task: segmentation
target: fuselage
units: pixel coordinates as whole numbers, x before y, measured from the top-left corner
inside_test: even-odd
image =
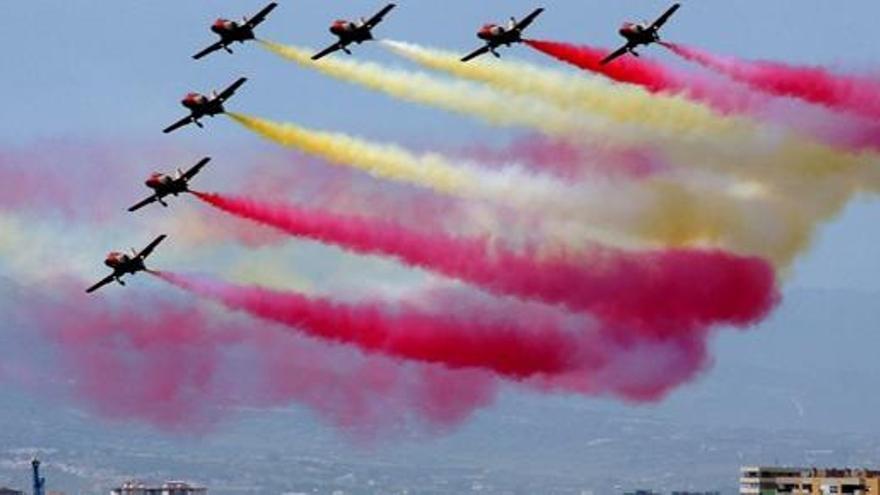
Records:
[[[657,31],[644,24],[627,22],[623,24],[619,30],[619,34],[626,39],[629,44],[637,46],[640,45],[647,45],[659,41],[659,37]]]
[[[363,22],[360,23],[347,20],[336,20],[331,25],[329,29],[331,33],[339,38],[341,42],[345,44],[354,43],[360,43],[374,39],[370,31]]]
[[[141,258],[132,256],[128,254],[114,251],[108,254],[104,262],[104,264],[113,270],[115,276],[119,277],[126,274],[133,274],[137,272],[146,270],[144,262]]]
[[[161,197],[169,195],[176,195],[188,191],[188,186],[187,181],[183,178],[177,178],[161,173],[154,173],[149,176],[145,182],[146,186],[155,191],[156,195]]]
[[[186,95],[181,102],[181,105],[190,110],[193,118],[197,119],[203,116],[212,116],[224,113],[225,110],[221,102],[216,98],[193,92]]]
[[[255,39],[254,31],[246,25],[240,24],[238,22],[220,18],[215,21],[211,26],[211,30],[220,37],[222,42],[226,45],[236,42],[242,43],[245,41]]]
[[[508,45],[522,41],[520,31],[515,29],[509,29],[496,24],[486,24],[479,29],[477,33],[477,37],[492,46]]]

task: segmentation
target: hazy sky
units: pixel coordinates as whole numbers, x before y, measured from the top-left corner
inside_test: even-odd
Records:
[[[257,11],[266,2],[201,0],[98,1],[41,0],[3,2],[5,23],[0,32],[2,75],[0,79],[0,147],[39,147],[56,141],[149,146],[211,155],[229,148],[269,154],[275,148],[223,118],[207,122],[207,130],[188,128],[166,137],[159,130],[185,114],[178,102],[187,91],[217,89],[243,74],[251,79],[227,107],[280,120],[292,120],[312,127],[349,132],[370,138],[439,148],[478,141],[501,142],[524,131],[494,129],[467,118],[399,101],[298,68],[255,46],[236,46],[234,57],[219,52],[197,63],[189,56],[216,40],[207,27],[218,16],[237,17]],[[667,39],[690,43],[723,54],[875,71],[878,54],[876,27],[880,4],[874,0],[829,1],[825,0],[689,0],[665,30]],[[880,205],[870,197],[854,203],[822,230],[814,248],[802,257],[785,282],[787,289],[831,289],[880,295],[877,221]],[[473,34],[480,24],[526,14],[536,5],[525,0],[441,1],[400,0],[398,9],[377,30],[375,35],[466,52],[480,45]],[[765,332],[725,336],[719,344],[719,362],[703,381],[712,383],[714,373],[725,374],[725,364],[753,362],[741,356],[760,348],[756,356],[769,361],[776,354],[766,346],[795,345],[793,353],[808,361],[804,353],[824,349],[832,364],[847,365],[848,348],[861,353],[880,344],[875,327],[880,316],[868,296],[854,312],[828,324],[848,329],[845,340],[826,335],[820,346],[805,344],[798,353],[797,309],[784,306]],[[622,21],[655,17],[668,2],[645,0],[545,1],[546,12],[528,33],[534,37],[615,46],[621,41],[615,32]],[[382,5],[381,1],[285,0],[258,32],[262,38],[322,48],[334,40],[326,30],[333,18],[369,15]],[[355,57],[403,64],[375,45],[355,46]],[[523,47],[515,47],[504,54],[559,68],[558,64]],[[72,160],[57,164],[58,173],[75,176],[86,164]],[[651,56],[678,63],[658,47],[643,51]],[[878,366],[862,362],[859,370],[876,374]],[[792,363],[779,365],[795,373],[800,367]],[[134,177],[133,191],[140,191],[140,177]],[[71,243],[83,234],[73,230]],[[151,155],[136,158],[150,164]],[[90,251],[84,255],[102,255],[104,251]]]
[[[283,120],[290,119],[310,126],[352,132],[372,138],[424,144],[466,142],[475,137],[493,142],[512,132],[489,128],[469,119],[399,101],[297,68],[253,46],[239,47],[236,56],[217,54],[197,63],[188,57],[216,39],[207,28],[214,17],[250,15],[265,3],[256,1],[144,2],[75,2],[46,0],[38,2],[5,2],[4,9],[9,22],[0,33],[4,54],[0,92],[4,99],[0,143],[36,144],[42,138],[81,138],[96,141],[139,141],[164,139],[163,144],[201,149],[209,154],[221,144],[242,143],[254,147],[271,147],[227,122],[216,122],[208,132],[186,131],[162,137],[159,130],[182,115],[179,98],[190,89],[205,90],[220,87],[242,74],[252,79],[229,107]],[[873,34],[880,5],[869,0],[846,2],[846,8],[823,0],[777,0],[770,2],[702,0],[686,3],[666,31],[667,38],[695,44],[721,53],[873,70],[878,50]],[[879,237],[873,225],[880,207],[870,202],[859,202],[823,232],[815,249],[798,266],[789,284],[795,286],[879,289],[880,260],[873,254]],[[473,32],[482,22],[527,14],[535,4],[523,0],[439,2],[404,0],[376,35],[465,51],[478,45]],[[542,4],[549,9],[530,32],[533,36],[610,45],[620,43],[615,31],[622,20],[651,18],[666,7],[666,1],[559,1]],[[264,38],[318,47],[333,41],[326,27],[335,18],[368,15],[383,3],[363,0],[340,2],[286,0],[259,32]],[[365,45],[357,48],[357,57],[397,62],[378,47]],[[556,65],[521,46],[509,55]],[[670,58],[655,47],[650,56]],[[76,171],[77,163],[66,163],[66,170]]]

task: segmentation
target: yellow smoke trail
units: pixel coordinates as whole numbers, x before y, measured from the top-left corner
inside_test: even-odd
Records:
[[[850,186],[880,193],[880,176],[877,172],[878,155],[867,153],[855,156],[815,142],[807,138],[738,116],[722,116],[708,107],[678,96],[652,94],[634,85],[614,84],[592,76],[570,74],[521,62],[494,60],[460,63],[457,54],[402,42],[386,40],[380,43],[394,53],[425,67],[520,95],[532,95],[566,109],[575,109],[600,115],[614,122],[649,128],[654,134],[650,136],[639,130],[633,130],[633,134],[671,149],[670,157],[681,163],[691,163],[695,155],[715,158],[699,165],[784,187],[791,186],[793,181],[800,183],[824,180],[839,181],[840,176],[850,177]]]
[[[339,133],[315,131],[290,123],[280,123],[236,113],[229,113],[230,117],[248,129],[272,141],[322,158],[331,163],[354,167],[380,178],[413,184],[453,196],[490,201],[525,210],[538,210],[565,217],[578,216],[584,208],[599,206],[590,202],[577,190],[549,177],[529,174],[513,167],[497,172],[489,172],[464,164],[455,164],[442,155],[434,153],[417,155],[397,146],[370,142]]]
[[[880,171],[876,157],[847,154],[774,127],[752,123],[745,119],[721,118],[700,106],[679,98],[659,98],[659,106],[654,102],[656,98],[636,88],[606,84],[600,98],[590,95],[591,110],[603,118],[598,118],[585,112],[584,104],[572,102],[601,85],[585,86],[591,79],[579,82],[568,80],[575,92],[568,99],[552,102],[540,97],[545,91],[514,94],[510,85],[503,92],[433,78],[424,73],[391,69],[377,64],[335,59],[319,63],[311,62],[308,50],[266,42],[267,48],[284,57],[323,73],[407,100],[476,116],[498,125],[528,126],[544,133],[593,146],[609,145],[619,147],[653,145],[661,149],[670,163],[689,169],[708,170],[768,186],[768,193],[786,203],[797,205],[814,226],[835,216],[858,191],[880,192]],[[516,74],[512,71],[505,74],[525,85],[530,79],[547,82],[547,78],[533,77],[534,73]],[[792,259],[789,249],[774,255],[776,261]],[[664,229],[664,235],[671,235],[680,229]]]
[[[488,122],[497,125],[531,127],[552,135],[566,135],[579,126],[579,122],[590,117],[567,112],[539,100],[524,96],[506,95],[493,90],[459,81],[443,81],[427,73],[394,69],[374,63],[334,58],[321,59],[317,62],[310,60],[311,51],[305,48],[283,45],[268,41],[262,41],[262,45],[277,55],[329,76],[361,85],[406,101],[428,105],[468,115],[478,116]]]
[[[679,137],[696,129],[703,133],[751,136],[753,132],[749,123],[741,119],[721,117],[708,108],[677,96],[652,95],[635,86],[615,85],[603,79],[586,74],[575,74],[539,67],[525,62],[493,59],[486,59],[465,63],[460,62],[459,55],[452,52],[429,48],[410,43],[383,39],[380,44],[398,55],[429,69],[440,71],[464,79],[484,83],[496,88],[519,94],[536,96],[567,109],[577,109],[602,115],[613,121],[650,127]]]
[[[518,170],[497,172],[456,164],[440,154],[417,155],[396,146],[372,143],[342,134],[313,131],[290,123],[279,123],[234,113],[229,116],[248,129],[274,142],[312,154],[333,163],[353,167],[385,179],[409,183],[459,197],[484,200],[544,215],[548,218],[544,231],[555,240],[575,244],[596,239],[616,243],[635,241],[651,247],[709,245],[722,247],[741,253],[766,257],[783,269],[808,244],[811,236],[811,226],[791,204],[766,192],[743,193],[724,181],[716,188],[704,182],[695,183],[657,179],[616,184],[570,186],[546,177],[526,174]]]
[[[336,59],[310,61],[310,50],[268,42],[262,43],[269,50],[304,67],[402,99],[479,117],[496,125],[525,126],[549,135],[577,140],[581,144],[627,147],[648,144],[661,146],[671,163],[695,166],[774,186],[790,197],[809,197],[828,180],[846,189],[850,195],[859,190],[880,192],[880,176],[874,156],[857,156],[841,152],[769,126],[759,126],[744,119],[718,117],[699,105],[674,97],[659,97],[660,105],[653,102],[658,98],[636,88],[611,86],[601,93],[602,98],[590,96],[591,107],[601,118],[584,112],[583,103],[570,103],[595,89],[569,79],[563,81],[575,89],[575,94],[556,105],[530,95],[494,91],[486,87],[475,87],[460,81],[443,81],[424,73],[389,68],[375,63]],[[519,83],[508,83],[506,89],[532,87],[529,83],[521,82],[533,76],[547,89],[550,79],[535,76],[540,70],[518,74],[511,70],[502,72]],[[482,71],[482,77],[500,84],[501,77],[495,78]],[[645,122],[654,122],[658,128],[646,127]],[[550,90],[537,92],[546,96]]]

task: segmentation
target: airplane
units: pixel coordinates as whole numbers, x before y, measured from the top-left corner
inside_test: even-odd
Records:
[[[203,125],[198,120],[206,115],[212,117],[215,115],[225,113],[223,103],[231,97],[239,87],[247,81],[247,78],[241,77],[220,93],[214,91],[208,96],[193,92],[186,95],[180,103],[185,107],[191,111],[190,115],[176,122],[163,130],[163,133],[169,133],[179,128],[187,125],[193,123],[202,129]]]
[[[635,50],[638,46],[642,45],[646,46],[660,41],[659,30],[680,7],[682,4],[676,3],[650,25],[646,22],[638,23],[627,22],[623,24],[618,33],[627,40],[625,45],[607,56],[601,61],[601,65],[605,65],[615,59],[628,53],[638,57],[639,55]]]
[[[121,285],[125,285],[122,277],[127,274],[133,275],[138,272],[148,270],[145,265],[145,260],[153,251],[167,236],[163,234],[159,236],[138,253],[135,249],[131,249],[131,254],[120,252],[110,252],[103,263],[114,271],[114,272],[87,289],[85,293],[92,293],[104,286],[115,281]]]
[[[374,39],[372,35],[371,30],[377,26],[391,10],[395,8],[396,4],[392,3],[387,5],[376,14],[369,19],[362,18],[357,22],[345,20],[337,20],[331,24],[329,29],[331,33],[339,38],[337,42],[312,56],[311,60],[318,60],[332,53],[340,50],[350,55],[351,53],[348,46],[353,43],[359,44]]]
[[[222,49],[231,54],[233,53],[230,47],[234,42],[244,43],[245,41],[255,39],[254,30],[257,26],[263,22],[271,11],[276,8],[278,4],[276,2],[272,2],[250,19],[244,17],[242,23],[222,18],[217,19],[211,26],[211,31],[220,36],[220,40],[196,54],[192,58],[197,60],[209,54]]]
[[[129,212],[133,212],[143,207],[156,202],[160,203],[163,207],[169,206],[163,199],[170,195],[177,196],[181,193],[189,192],[188,183],[211,159],[210,157],[205,157],[195,165],[185,172],[178,168],[176,175],[172,176],[156,172],[150,175],[145,182],[146,186],[154,191],[153,195],[136,204],[128,209]]]
[[[515,17],[511,17],[507,27],[494,24],[485,24],[477,33],[477,37],[485,41],[487,43],[482,47],[461,58],[461,62],[466,62],[472,59],[487,53],[491,53],[496,57],[500,58],[500,54],[495,50],[501,46],[509,46],[512,44],[522,42],[522,33],[545,9],[539,7],[521,21],[517,21]]]

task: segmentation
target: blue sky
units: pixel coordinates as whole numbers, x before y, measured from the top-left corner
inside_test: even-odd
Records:
[[[500,140],[511,132],[489,128],[468,119],[409,104],[298,69],[253,46],[240,47],[235,57],[220,53],[196,63],[188,57],[215,38],[207,27],[217,16],[236,17],[257,11],[265,3],[252,1],[169,2],[89,2],[42,1],[9,3],[6,7],[11,22],[0,33],[0,41],[5,47],[4,76],[0,82],[6,118],[0,120],[0,142],[26,144],[57,137],[99,140],[145,141],[206,150],[234,143],[255,147],[269,147],[227,122],[216,122],[208,132],[183,131],[173,136],[160,136],[157,131],[183,114],[178,102],[189,89],[204,90],[221,87],[242,73],[252,79],[229,106],[261,115],[301,122],[311,126],[351,132],[379,139],[426,144]],[[756,3],[703,0],[687,3],[667,29],[667,38],[692,43],[720,53],[871,70],[878,51],[871,32],[880,6],[870,1],[849,2],[844,10],[830,2],[790,0]],[[880,272],[880,261],[872,254],[879,237],[870,226],[879,211],[875,203],[859,201],[821,235],[814,251],[800,262],[790,282],[794,286],[880,289],[874,274]],[[528,13],[534,4],[525,1],[421,2],[404,0],[377,35],[465,51],[477,45],[474,30],[483,22]],[[619,43],[615,28],[622,20],[650,18],[667,5],[657,1],[546,2],[547,12],[533,28],[533,36],[609,45]],[[319,47],[333,40],[326,28],[332,19],[370,14],[382,3],[364,1],[332,2],[309,1],[283,2],[258,34],[269,39]],[[364,45],[357,50],[359,57],[393,61],[379,47]],[[517,47],[515,56],[552,64],[529,50]],[[652,50],[651,56],[668,58],[661,50]]]
[[[43,0],[4,3],[5,24],[0,33],[2,54],[0,146],[38,147],[50,140],[137,144],[211,155],[230,147],[268,153],[272,147],[224,119],[211,120],[204,132],[191,128],[163,137],[159,130],[184,114],[178,102],[187,91],[217,89],[242,74],[251,79],[228,107],[282,120],[291,120],[315,127],[349,132],[375,139],[440,147],[477,141],[500,142],[518,133],[514,131],[493,129],[459,116],[405,103],[305,71],[254,46],[237,47],[235,56],[219,53],[197,63],[189,56],[216,39],[207,27],[218,16],[236,17],[258,11],[263,1],[91,1]],[[845,5],[821,0],[777,0],[770,2],[715,0],[689,1],[669,25],[665,36],[724,54],[874,71],[878,53],[876,27],[880,4],[870,0],[847,1]],[[877,221],[880,205],[871,198],[854,202],[842,216],[823,228],[813,249],[802,257],[785,283],[788,290],[832,290],[880,295]],[[377,31],[376,35],[467,52],[478,45],[473,32],[482,22],[527,14],[535,4],[521,0],[433,1],[400,0],[399,7]],[[615,31],[622,20],[650,18],[665,9],[667,2],[651,1],[546,1],[547,12],[531,29],[532,36],[610,46],[620,43]],[[282,4],[258,32],[267,39],[320,47],[333,41],[326,28],[334,18],[368,15],[383,4],[378,1],[281,0]],[[798,340],[796,311],[790,326],[782,316],[770,323],[766,333],[725,336],[719,344],[718,366],[750,363],[740,355],[758,347],[763,360],[773,359],[767,348]],[[809,333],[817,340],[803,352],[824,348],[838,365],[847,366],[847,350],[853,346],[876,347],[880,338],[875,332],[878,312],[870,307],[861,307],[841,323],[849,336],[839,341],[831,334]],[[356,57],[400,63],[375,46],[356,47]],[[505,53],[550,66],[557,65],[521,46]],[[88,164],[72,161],[58,164],[58,173],[74,174]],[[651,56],[672,60],[657,48],[649,50]],[[878,367],[865,363],[859,370],[875,374]]]
[[[206,90],[222,86],[242,73],[252,79],[229,108],[382,139],[424,144],[468,142],[475,138],[495,143],[511,132],[489,128],[472,120],[401,102],[288,65],[254,46],[240,47],[235,57],[220,53],[197,63],[188,57],[215,38],[207,28],[217,16],[235,17],[256,11],[265,3],[255,1],[153,2],[11,2],[4,6],[11,21],[2,30],[4,76],[0,82],[5,117],[0,122],[0,142],[26,144],[45,138],[82,138],[92,140],[146,141],[206,150],[233,143],[256,147],[269,147],[227,122],[215,122],[208,132],[185,131],[166,138],[157,131],[183,114],[178,102],[189,89]],[[692,43],[721,53],[872,70],[877,53],[872,24],[880,8],[874,1],[849,1],[846,8],[820,0],[784,0],[756,3],[705,0],[687,3],[667,29],[667,38]],[[859,202],[823,234],[815,250],[800,263],[790,283],[812,287],[856,287],[867,290],[880,289],[874,276],[880,265],[872,250],[879,237],[870,226],[879,208],[870,202]],[[377,30],[377,35],[464,51],[476,46],[475,28],[485,21],[505,19],[508,14],[523,16],[535,5],[527,1],[421,2],[404,0],[388,21]],[[533,28],[533,36],[610,45],[620,42],[615,31],[621,20],[650,18],[667,5],[657,1],[546,2],[547,12]],[[333,40],[326,28],[334,18],[367,15],[382,4],[369,1],[332,2],[305,0],[282,4],[258,34],[273,40],[321,47]],[[366,45],[358,48],[358,57],[393,61],[380,48]],[[517,47],[510,55],[553,64],[530,51]],[[668,55],[655,49],[650,55],[667,59]]]

